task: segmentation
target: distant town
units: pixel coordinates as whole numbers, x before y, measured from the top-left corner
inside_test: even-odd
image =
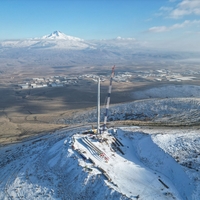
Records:
[[[162,81],[179,82],[183,81],[190,80],[190,81],[196,79],[195,75],[200,75],[200,71],[197,72],[190,70],[180,73],[175,73],[167,69],[160,69],[158,70],[152,70],[125,72],[119,72],[115,74],[113,81],[118,82],[126,82],[145,81],[149,81],[158,82]],[[40,88],[45,87],[61,87],[69,85],[78,85],[81,80],[86,80],[90,81],[97,82],[97,78],[100,77],[101,82],[103,82],[107,80],[109,80],[110,75],[100,75],[98,76],[94,74],[83,74],[85,75],[73,76],[60,76],[40,77],[32,78],[28,79],[28,77],[23,83],[19,83],[16,85],[22,89]]]

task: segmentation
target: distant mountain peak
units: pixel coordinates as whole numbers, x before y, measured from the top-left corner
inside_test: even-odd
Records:
[[[84,41],[81,39],[76,37],[70,36],[69,36],[65,34],[60,31],[55,31],[51,33],[51,34],[43,36],[42,39],[51,40],[64,40],[79,41]]]
[[[59,31],[55,31],[49,35],[54,36],[55,36],[59,37],[65,35],[65,34]]]

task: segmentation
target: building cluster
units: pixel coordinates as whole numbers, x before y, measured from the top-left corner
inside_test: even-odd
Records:
[[[63,87],[65,85],[74,85],[78,83],[78,77],[70,77],[54,76],[50,76],[52,77],[44,78],[34,78],[27,81],[25,83],[19,84],[17,85],[22,89],[38,88],[47,87]]]
[[[141,82],[141,78],[147,81],[179,81],[188,80],[192,80],[196,77],[192,77],[190,76],[195,74],[190,69],[186,72],[180,73],[176,73],[171,71],[167,69],[161,69],[157,70],[149,70],[126,72],[120,72],[116,73],[113,79],[113,81],[118,82],[132,82],[137,81],[137,77]],[[78,83],[82,80],[90,81],[97,82],[98,76],[103,83],[105,80],[109,80],[110,76],[108,75],[82,74],[84,75],[74,76],[53,76],[45,78],[44,77],[40,78],[36,78],[28,79],[23,83],[22,84],[18,84],[19,87],[23,89],[37,88],[48,87],[62,87],[68,85],[78,85]]]
[[[104,81],[109,79],[110,78],[109,74],[108,76],[104,75],[98,75],[100,76],[93,74],[82,74],[84,75],[74,76],[53,76],[45,78],[43,76],[41,79],[41,77],[29,79],[23,83],[18,84],[18,86],[22,89],[40,88],[45,87],[62,87],[68,85],[77,85],[80,81],[81,80],[85,80],[90,81],[97,82],[98,77],[100,78],[101,82],[105,82]],[[127,72],[123,72],[125,73],[118,73],[115,75],[113,80],[117,82],[128,82],[130,77],[132,77],[131,73]]]
[[[113,80],[117,82],[130,82],[130,78],[132,78],[133,74],[129,72],[122,72],[124,73],[119,73],[114,76]]]
[[[139,71],[135,71],[135,74],[136,72],[138,78],[140,78],[153,81],[165,81],[176,82],[180,82],[186,80],[192,80],[196,78],[197,77],[191,77],[191,73],[184,72],[182,73],[173,72],[167,69],[161,69],[157,70],[153,70]]]
[[[187,70],[183,72],[180,74],[187,75],[200,75],[200,71]]]

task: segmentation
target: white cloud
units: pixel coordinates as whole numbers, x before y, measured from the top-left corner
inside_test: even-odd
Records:
[[[193,24],[199,24],[200,22],[200,20],[194,20],[190,22]]]
[[[156,33],[161,32],[166,32],[171,31],[177,29],[183,28],[190,25],[195,24],[200,24],[200,20],[196,20],[190,21],[191,20],[186,20],[182,23],[178,23],[171,26],[158,26],[149,28],[147,32],[152,32]]]
[[[126,40],[132,41],[136,41],[136,39],[134,38],[124,38],[120,36],[119,36],[115,39],[120,40],[128,41]]]
[[[169,15],[169,14],[173,9],[173,7],[169,7],[163,6],[159,9],[159,12],[155,13],[155,17],[156,15],[157,17]]]
[[[187,15],[200,15],[200,0],[182,0],[178,5],[177,3],[177,7],[170,12],[169,15],[172,18],[179,18],[183,17]]]
[[[164,6],[159,9],[161,11],[172,11],[174,9],[171,7],[166,7]]]
[[[148,32],[164,32],[168,31],[168,28],[165,26],[159,26],[155,27],[152,27],[148,29]]]

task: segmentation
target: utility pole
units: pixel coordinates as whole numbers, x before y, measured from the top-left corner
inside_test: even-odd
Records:
[[[100,78],[98,78],[98,88],[97,103],[97,134],[99,134],[100,130]]]

